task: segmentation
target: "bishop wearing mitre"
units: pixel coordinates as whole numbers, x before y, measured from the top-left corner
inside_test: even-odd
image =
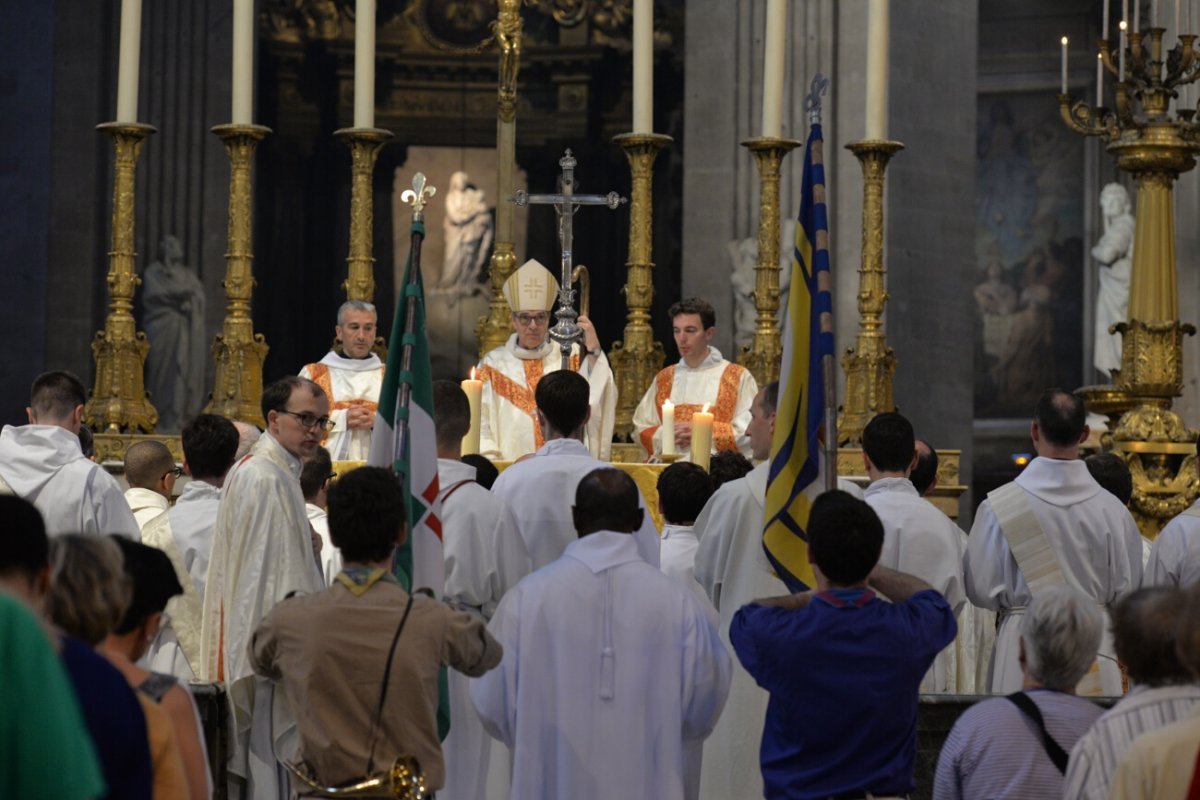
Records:
[[[538,420],[533,391],[541,377],[562,367],[560,346],[548,336],[552,320],[551,314],[559,289],[558,280],[540,263],[532,258],[514,272],[503,285],[503,294],[510,308],[513,333],[505,344],[487,353],[480,362],[476,377],[483,382],[481,405],[480,452],[493,460],[513,460],[537,450],[544,444]],[[568,367],[589,381],[591,414],[586,426],[585,443],[593,456],[601,460],[609,461],[615,416],[616,388],[612,372],[593,325],[586,316],[580,316],[577,323],[584,333],[583,345],[572,344]]]

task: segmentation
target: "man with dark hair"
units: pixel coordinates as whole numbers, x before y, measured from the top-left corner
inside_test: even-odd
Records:
[[[203,601],[199,677],[200,681],[225,681],[232,723],[237,734],[229,743],[229,770],[232,785],[250,798],[286,797],[287,783],[275,759],[273,742],[287,740],[296,724],[277,706],[273,725],[269,692],[255,676],[248,655],[251,635],[259,622],[274,605],[293,592],[314,593],[324,586],[314,551],[319,551],[320,541],[308,521],[299,480],[303,462],[319,448],[323,432],[331,428],[328,397],[316,383],[291,375],[269,385],[263,392],[262,407],[267,429],[249,454],[229,471],[221,495]]]
[[[1200,584],[1200,500],[1198,500],[1166,524],[1149,549],[1142,586],[1174,586],[1184,588]]]
[[[475,469],[475,481],[483,488],[490,491],[499,476],[499,471],[489,459],[477,453],[464,455],[458,460]]]
[[[237,429],[227,418],[211,414],[199,414],[184,425],[181,437],[184,456],[183,471],[190,479],[184,486],[175,504],[168,512],[153,519],[143,529],[143,542],[167,553],[183,593],[169,600],[165,617],[144,660],[151,670],[172,675],[184,682],[195,680],[199,665],[203,598],[222,486],[226,475],[232,465],[239,440]]]
[[[32,503],[43,515],[48,536],[65,533],[82,533],[96,535],[117,533],[137,540],[139,527],[124,497],[119,483],[101,467],[83,456],[79,435],[86,395],[84,387],[74,375],[66,372],[48,372],[39,376],[32,384],[30,406],[26,408],[29,424],[22,426],[5,426],[0,433],[0,493],[16,495]]]
[[[476,469],[460,460],[462,440],[470,426],[470,408],[467,395],[458,383],[440,379],[433,384],[433,412],[438,453],[438,471],[445,566],[444,599],[458,608],[476,613],[484,621],[490,620],[502,596],[531,571],[531,560],[514,515],[503,500],[475,482]],[[465,800],[481,800],[485,797],[491,740],[471,707],[466,676],[452,673],[449,678],[451,729],[443,744],[446,766],[445,796]]]
[[[711,456],[708,474],[712,482],[714,492],[726,483],[742,478],[752,470],[754,466],[752,462],[739,452],[733,451],[721,451]]]
[[[692,297],[675,303],[668,310],[680,359],[678,363],[660,371],[646,391],[633,415],[634,434],[650,456],[671,452],[681,453],[688,459],[690,451],[692,415],[707,406],[714,415],[712,442],[713,452],[738,451],[750,456],[751,446],[746,430],[750,420],[750,407],[759,387],[749,370],[725,360],[720,352],[709,345],[715,333],[715,312],[711,304],[701,298]],[[674,440],[665,450],[662,440],[663,405],[669,402],[674,406]]]
[[[503,652],[479,618],[419,594],[409,595],[390,571],[394,552],[406,537],[404,489],[387,469],[365,466],[341,476],[328,492],[330,535],[344,557],[343,567],[330,588],[280,601],[257,626],[250,643],[250,660],[257,674],[277,683],[296,717],[299,737],[298,764],[319,786],[330,786],[363,779],[374,769],[386,769],[401,755],[416,757],[429,790],[442,789],[445,777],[436,719],[439,668],[445,666],[475,677],[498,665]]]
[[[140,528],[144,529],[149,522],[168,510],[177,477],[182,474],[182,470],[177,470],[174,458],[165,444],[157,440],[144,440],[132,444],[127,448],[124,459],[125,478],[130,488],[123,494]]]
[[[1113,607],[1111,616],[1116,655],[1127,670],[1133,686],[1129,694],[1101,716],[1072,750],[1062,796],[1080,800],[1107,800],[1111,787],[1111,779],[1122,756],[1137,737],[1190,716],[1200,705],[1200,685],[1177,651],[1176,631],[1182,606],[1186,603],[1186,593],[1174,587],[1153,587],[1142,589],[1124,598]]]
[[[335,476],[329,450],[322,446],[317,448],[313,455],[305,459],[300,476],[301,491],[304,496],[306,513],[308,520],[314,531],[321,539],[321,550],[318,561],[326,586],[331,585],[335,577],[341,570],[342,558],[340,552],[332,542],[329,532],[326,507],[328,490]]]
[[[1111,452],[1102,452],[1087,456],[1084,460],[1089,472],[1099,485],[1118,499],[1124,505],[1128,507],[1133,494],[1133,485],[1131,472],[1125,460],[1115,453]]]
[[[714,492],[713,482],[703,468],[688,462],[678,462],[670,465],[660,473],[657,483],[659,507],[664,524],[660,541],[660,567],[663,573],[675,579],[695,594],[710,613],[710,618],[714,625],[718,624],[718,619],[706,593],[695,578],[695,560],[698,543],[694,531],[695,521]]]
[[[95,451],[94,435],[90,427],[85,424],[81,424],[79,429],[78,436],[80,443],[81,451],[86,458],[94,462],[96,460]]]
[[[489,732],[513,749],[512,798],[570,797],[574,800],[605,800],[612,797],[682,799],[686,796],[684,751],[689,742],[702,740],[711,730],[725,702],[730,676],[730,658],[694,595],[643,561],[631,534],[641,527],[645,513],[637,486],[627,474],[604,466],[583,476],[573,494],[572,518],[578,535],[555,562],[525,578],[501,601],[490,627],[506,651],[499,669],[471,683],[470,698]]]
[[[480,453],[494,459],[515,460],[540,448],[544,442],[534,412],[534,393],[541,377],[563,368],[561,347],[547,336],[554,321],[552,314],[559,289],[555,276],[535,259],[530,259],[511,274],[501,289],[510,309],[513,332],[505,344],[486,353],[481,360],[476,375],[482,382],[480,433]],[[615,421],[616,388],[612,371],[592,322],[582,314],[577,321],[583,332],[583,341],[572,345],[567,368],[585,378],[589,386],[590,417],[583,435],[583,442],[594,457],[605,460],[609,459]]]
[[[938,487],[937,471],[939,462],[936,450],[924,440],[916,438],[915,445],[917,456],[917,461],[910,473],[909,478],[920,496],[925,497]]]
[[[1031,598],[1048,586],[1072,586],[1106,607],[1138,587],[1142,574],[1141,536],[1127,509],[1092,478],[1079,455],[1079,444],[1088,436],[1084,401],[1060,389],[1048,389],[1038,401],[1030,433],[1037,455],[1015,480],[991,492],[977,510],[964,559],[964,575],[967,597],[977,606],[998,611],[1002,616],[992,657],[988,690],[992,693],[1010,693],[1020,689],[1023,679],[1018,659],[1020,619]],[[1094,669],[1088,671],[1077,691],[1084,696],[1122,694],[1122,676],[1113,654],[1111,637],[1106,631]]]
[[[588,382],[576,373],[560,370],[544,376],[538,384],[536,395],[538,424],[545,442],[534,456],[508,467],[495,482],[491,491],[512,509],[532,560],[532,568],[536,570],[556,560],[574,539],[571,512],[571,502],[581,478],[592,470],[609,465],[592,457],[583,443],[584,430],[589,417]],[[645,515],[634,536],[639,555],[655,568],[659,566],[659,536],[649,515]]]
[[[865,492],[865,499],[882,522],[885,532],[883,550],[878,562],[883,566],[919,577],[940,592],[953,609],[956,617],[966,604],[963,586],[962,560],[965,543],[963,533],[947,516],[930,503],[922,499],[908,477],[917,460],[913,428],[906,418],[895,412],[877,414],[868,422],[862,433],[863,463],[871,482]],[[920,686],[921,693],[944,693],[956,691],[957,673],[954,647],[949,647],[940,653]]]
[[[841,491],[823,493],[813,503],[807,530],[809,556],[818,585],[814,591],[760,600],[737,611],[729,635],[741,664],[771,695],[761,739],[761,767],[766,796],[802,799],[907,796],[914,788],[918,686],[939,651],[955,639],[956,628],[952,609],[937,591],[920,579],[876,564],[885,538],[883,525],[867,504]],[[875,593],[886,595],[893,603],[884,602]]]

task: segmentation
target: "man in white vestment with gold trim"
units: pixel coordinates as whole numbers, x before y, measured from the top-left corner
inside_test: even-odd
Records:
[[[372,352],[377,330],[377,311],[371,303],[355,300],[343,303],[338,312],[335,333],[341,344],[342,354],[330,350],[318,363],[304,365],[299,375],[316,383],[325,391],[330,403],[330,417],[334,425],[322,442],[334,461],[367,461],[373,425],[385,367],[378,355]]]
[[[1037,455],[1014,481],[990,492],[977,511],[964,558],[964,578],[967,597],[977,606],[998,611],[1000,623],[993,652],[988,690],[995,695],[1020,691],[1023,681],[1019,658],[1019,620],[1034,595],[1044,586],[1065,585],[1083,592],[1103,608],[1138,588],[1142,577],[1142,547],[1140,533],[1128,511],[1117,498],[1100,487],[1078,456],[1079,444],[1088,437],[1084,401],[1058,388],[1044,392],[1036,407],[1031,435]],[[1107,696],[1123,694],[1121,671],[1115,657],[1111,632],[1106,628],[1097,659],[1076,689],[1083,696]]]
[[[560,347],[547,336],[553,321],[551,313],[559,290],[558,280],[541,264],[532,258],[514,272],[504,284],[503,293],[512,311],[513,333],[505,344],[487,353],[480,362],[476,377],[483,382],[480,429],[480,452],[489,458],[510,461],[536,451],[544,444],[536,417],[535,388],[542,375],[562,368]],[[603,461],[609,460],[615,419],[616,387],[612,372],[590,319],[581,315],[576,322],[584,333],[583,347],[573,343],[568,367],[588,380],[591,415],[587,423],[584,443],[593,456]]]

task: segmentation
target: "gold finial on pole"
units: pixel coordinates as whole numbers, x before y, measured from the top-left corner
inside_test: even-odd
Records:
[[[349,300],[373,302],[375,288],[373,246],[373,174],[378,153],[393,136],[392,132],[376,128],[347,128],[335,131],[334,136],[341,140],[351,150],[351,190],[349,246],[347,279],[342,286]]]
[[[837,424],[839,446],[860,445],[863,428],[875,414],[894,410],[893,383],[896,361],[893,351],[886,343],[883,325],[883,316],[888,298],[884,260],[884,219],[883,196],[885,171],[890,158],[904,147],[900,142],[884,140],[864,140],[846,145],[860,161],[864,183],[860,277],[857,305],[860,318],[856,346],[847,348],[842,360],[846,381],[845,399]]]
[[[268,127],[248,124],[225,124],[216,126],[211,130],[225,145],[231,165],[228,216],[228,243],[226,273],[223,283],[227,300],[227,307],[221,333],[217,334],[213,347],[216,374],[212,396],[204,411],[265,427],[260,408],[262,390],[262,367],[268,348],[263,335],[254,333],[251,306],[253,288],[252,199],[253,154],[257,144],[271,132]]]
[[[436,187],[427,184],[426,176],[420,172],[416,172],[412,181],[412,189],[405,189],[400,196],[402,201],[412,206],[413,210],[412,218],[413,222],[423,222],[424,216],[424,208],[428,199],[433,197],[436,193]]]
[[[623,290],[628,310],[623,339],[613,344],[610,355],[617,387],[617,403],[614,432],[618,440],[624,441],[633,431],[632,415],[640,399],[661,367],[665,358],[662,343],[655,341],[650,324],[650,310],[653,298],[653,266],[652,203],[653,165],[659,151],[673,142],[668,135],[628,133],[616,136],[614,140],[625,152],[632,173],[627,280]]]
[[[141,280],[137,274],[134,241],[135,226],[136,168],[143,141],[157,130],[148,124],[111,122],[99,125],[96,129],[112,137],[115,152],[111,245],[107,278],[109,305],[104,330],[96,332],[92,347],[96,371],[94,388],[85,406],[84,419],[95,432],[153,432],[159,418],[144,389],[144,365],[149,346],[144,333],[138,332],[132,314],[134,293]]]

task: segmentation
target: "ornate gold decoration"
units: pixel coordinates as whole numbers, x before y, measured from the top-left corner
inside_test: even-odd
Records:
[[[265,427],[260,407],[262,391],[262,367],[268,347],[262,334],[254,333],[250,311],[254,281],[252,269],[252,186],[253,154],[257,143],[271,132],[268,127],[257,125],[223,124],[211,129],[225,145],[231,164],[229,200],[228,245],[226,273],[223,283],[227,299],[227,307],[221,333],[217,334],[213,347],[216,372],[214,390],[205,411]]]
[[[959,512],[959,499],[967,487],[960,483],[961,450],[937,450],[938,462],[936,488],[924,497],[952,519],[957,519]],[[839,448],[837,452],[837,476],[848,478],[864,488],[870,483],[865,471],[862,449],[857,448]]]
[[[371,797],[381,790],[387,793],[381,796],[396,798],[400,800],[430,800],[435,796],[428,788],[419,762],[414,756],[399,756],[387,769],[377,770],[367,777],[334,786],[325,786],[317,781],[298,765],[288,762],[283,762],[293,776],[305,786],[304,795],[329,798],[360,797],[369,792]]]
[[[180,435],[155,435],[120,433],[99,433],[94,436],[95,458],[96,462],[102,464],[123,464],[126,451],[132,445],[140,441],[152,440],[162,442],[170,451],[175,463],[182,464],[184,457]]]
[[[886,167],[891,157],[904,147],[899,141],[864,140],[846,145],[860,161],[864,181],[861,264],[857,306],[860,315],[856,346],[847,348],[842,360],[846,381],[845,403],[841,408],[837,425],[839,445],[860,444],[863,429],[872,417],[881,412],[894,411],[893,384],[896,361],[893,351],[886,343],[882,319],[888,298],[885,281],[883,192]]]
[[[778,378],[782,354],[781,335],[778,316],[780,290],[779,233],[780,210],[779,199],[780,168],[784,157],[802,143],[796,140],[767,137],[747,139],[741,143],[754,156],[760,180],[760,195],[758,237],[758,251],[755,268],[756,284],[754,295],[757,314],[752,344],[743,348],[737,361],[749,369],[761,387]]]
[[[653,165],[659,151],[674,141],[668,135],[627,133],[616,136],[614,140],[625,152],[632,173],[627,281],[623,289],[628,309],[627,320],[622,340],[613,343],[610,354],[617,390],[617,404],[614,430],[617,440],[626,440],[633,431],[632,415],[638,403],[662,365],[665,357],[662,343],[655,341],[649,322],[653,295],[653,276],[652,195]]]
[[[136,254],[134,250],[136,177],[136,167],[143,141],[157,129],[147,124],[113,122],[96,126],[98,130],[112,137],[115,153],[111,245],[107,278],[109,307],[104,329],[96,333],[92,346],[96,372],[94,388],[85,406],[84,420],[96,432],[153,432],[158,416],[144,388],[144,365],[149,346],[144,333],[137,331],[132,312],[134,293],[141,280],[136,271]]]
[[[1136,227],[1127,322],[1113,326],[1123,334],[1121,370],[1115,390],[1124,393],[1130,406],[1104,441],[1128,462],[1135,483],[1131,509],[1142,533],[1153,539],[1170,518],[1189,506],[1200,493],[1194,456],[1197,436],[1170,407],[1183,388],[1182,336],[1195,333],[1195,327],[1179,322],[1172,188],[1179,175],[1193,168],[1200,141],[1195,109],[1180,109],[1172,116],[1170,105],[1179,88],[1200,78],[1200,63],[1193,48],[1194,34],[1182,35],[1164,59],[1164,27],[1128,34],[1124,79],[1114,82],[1114,108],[1094,107],[1061,93],[1058,98],[1064,123],[1079,134],[1101,138],[1121,169],[1132,174],[1137,183]],[[1100,59],[1111,76],[1120,77],[1120,53],[1109,40],[1099,42]]]
[[[513,177],[515,168],[516,104],[517,80],[520,66],[522,31],[519,0],[500,0],[498,16],[492,27],[499,51],[499,66],[497,128],[498,196],[502,200],[497,204],[495,243],[489,269],[492,292],[488,314],[480,318],[476,330],[481,356],[505,343],[511,331],[511,313],[502,292],[502,286],[517,266],[513,238],[513,206],[505,200],[513,195]]]

